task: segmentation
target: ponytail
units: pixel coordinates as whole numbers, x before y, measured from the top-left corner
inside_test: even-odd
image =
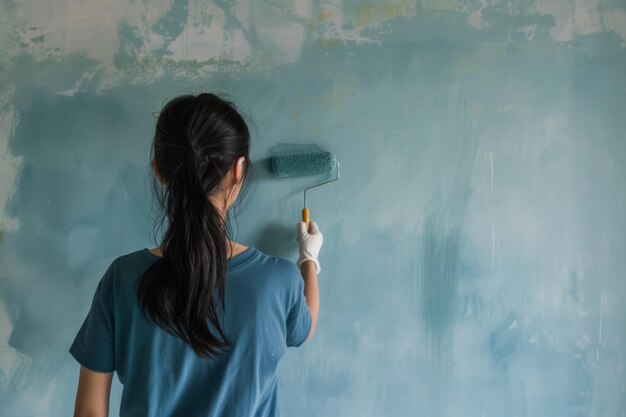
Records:
[[[140,309],[153,323],[169,333],[179,337],[192,348],[197,355],[205,359],[216,357],[232,344],[225,334],[219,322],[220,310],[224,310],[225,287],[227,272],[227,249],[228,235],[225,221],[208,197],[217,187],[234,158],[221,152],[215,152],[214,145],[212,153],[198,149],[202,144],[185,142],[176,161],[163,161],[162,165],[171,167],[166,195],[163,201],[169,224],[162,241],[163,256],[157,260],[144,272],[137,285],[137,300]],[[197,110],[189,123],[191,129],[202,121],[201,127],[209,127],[219,137],[219,126]],[[246,128],[243,136],[233,136],[232,129],[233,120],[229,120],[230,125],[225,128],[231,136],[221,134],[222,143],[234,142],[233,137],[248,139]],[[155,160],[159,163],[159,151],[155,149]],[[209,328],[210,323],[215,328],[216,336]],[[216,96],[206,94],[206,97],[216,100]],[[156,146],[159,135],[159,126],[157,126]],[[247,161],[247,140],[244,155]],[[206,133],[199,137],[207,139]],[[171,158],[171,153],[162,153]]]

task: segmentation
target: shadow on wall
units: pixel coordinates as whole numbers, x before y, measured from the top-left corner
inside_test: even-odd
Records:
[[[270,221],[264,220],[260,226],[261,228],[251,237],[250,241],[260,250],[265,253],[286,258],[293,258],[296,228],[287,226],[283,223],[276,221]],[[254,161],[253,183],[253,187],[263,186],[263,183],[270,181],[276,181],[276,178],[272,172],[271,167],[271,158],[261,158]],[[249,200],[245,201],[248,195],[245,195],[240,212],[247,206]],[[304,189],[297,188],[296,193],[301,195]],[[254,194],[252,190],[249,195]]]

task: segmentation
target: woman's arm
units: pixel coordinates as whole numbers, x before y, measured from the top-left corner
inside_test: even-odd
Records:
[[[299,257],[296,265],[300,267],[300,271],[304,281],[304,295],[311,314],[312,322],[311,329],[306,339],[310,339],[314,334],[317,322],[320,304],[319,297],[318,281],[317,277],[321,269],[319,262],[317,258],[323,243],[323,236],[316,222],[310,219],[309,226],[310,232],[304,221],[298,222],[297,227],[297,240],[299,243]]]
[[[75,405],[74,417],[108,417],[110,391],[113,373],[105,373],[93,371],[81,365],[80,369],[79,380]]]
[[[307,340],[311,338],[315,331],[319,310],[319,294],[317,274],[315,263],[312,261],[304,261],[301,266],[301,274],[304,280],[304,286],[305,284],[304,292],[307,304],[309,307],[312,319],[312,324]]]

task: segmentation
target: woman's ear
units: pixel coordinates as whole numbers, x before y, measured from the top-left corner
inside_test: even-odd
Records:
[[[245,157],[241,156],[241,157],[237,158],[233,166],[234,175],[234,179],[236,183],[239,183],[243,178],[246,167],[246,161]]]

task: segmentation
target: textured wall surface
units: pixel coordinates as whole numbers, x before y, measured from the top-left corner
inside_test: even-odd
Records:
[[[334,1],[119,0],[103,1],[53,0],[0,1],[0,416],[71,416],[79,366],[66,352],[88,309],[97,281],[114,257],[151,246],[148,153],[155,120],[153,113],[176,93],[206,91],[229,93],[254,119],[253,155],[256,171],[255,185],[238,219],[237,241],[296,260],[295,224],[299,218],[303,188],[316,178],[272,179],[267,170],[268,149],[280,142],[315,143],[337,154],[343,179],[310,194],[310,212],[325,234],[320,281],[322,305],[316,337],[301,348],[289,351],[279,366],[279,398],[285,416],[421,416],[496,417],[626,416],[626,3],[620,0]],[[117,415],[120,387],[115,379],[110,415]]]

